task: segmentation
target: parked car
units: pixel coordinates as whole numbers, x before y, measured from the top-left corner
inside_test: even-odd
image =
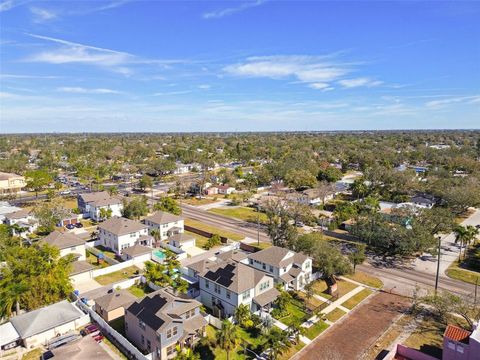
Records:
[[[83,224],[81,222],[77,222],[75,225],[76,228],[83,228]]]
[[[65,191],[61,191],[60,194],[61,195],[67,195],[71,194],[71,191],[69,190],[63,190]]]
[[[101,342],[104,338],[105,337],[101,334],[97,334],[99,335],[93,337],[93,338],[97,343]]]
[[[88,334],[94,333],[95,332],[99,330],[99,329],[96,325],[92,324],[87,326],[82,330],[81,329],[81,334],[84,336]]]
[[[67,224],[65,227],[70,230],[74,229],[75,227],[75,225],[71,224]]]

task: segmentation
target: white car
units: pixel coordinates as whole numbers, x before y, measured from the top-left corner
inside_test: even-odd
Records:
[[[61,191],[60,194],[63,195],[67,195],[71,194],[71,191],[69,190],[63,190],[65,191]]]

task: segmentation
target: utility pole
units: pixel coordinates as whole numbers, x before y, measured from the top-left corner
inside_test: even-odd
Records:
[[[441,236],[438,236],[438,252],[437,267],[435,285],[435,297],[437,294],[438,285],[439,277],[440,266],[441,248]]]
[[[477,277],[476,280],[475,288],[474,299],[474,308],[476,308],[477,298],[477,290],[479,281],[479,277]]]
[[[260,233],[259,235],[260,229],[259,218],[259,214],[257,214],[257,244],[259,247],[260,243]]]

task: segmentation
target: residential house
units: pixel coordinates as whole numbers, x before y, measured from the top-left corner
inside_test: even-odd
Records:
[[[0,172],[0,195],[14,194],[19,192],[23,188],[26,186],[26,182],[23,176],[11,173]]]
[[[480,359],[480,329],[477,322],[472,332],[463,329],[453,325],[448,325],[445,331],[444,336],[443,345],[442,360],[476,360]]]
[[[153,358],[161,360],[174,358],[176,354],[176,346],[179,345],[180,347],[193,345],[205,335],[205,329],[207,322],[200,311],[201,302],[191,299],[187,299],[174,295],[170,289],[160,289],[138,300],[125,309],[125,327],[126,337],[141,350],[148,353],[154,353]]]
[[[5,219],[5,215],[16,212],[22,210],[20,207],[13,206],[8,203],[9,202],[4,201],[0,201],[0,223],[3,223]]]
[[[74,225],[78,223],[79,222],[78,215],[71,213],[73,212],[68,212],[70,213],[65,214],[57,225],[57,226],[61,227],[66,226],[70,224]]]
[[[184,232],[184,219],[179,216],[166,212],[158,211],[152,215],[145,218],[144,223],[148,226],[149,230],[158,230],[160,233],[160,239],[161,241],[165,240],[169,237]]]
[[[307,283],[312,282],[312,259],[304,254],[295,252],[281,247],[273,246],[266,249],[248,255],[248,265],[272,275],[277,283],[284,284],[285,289],[301,290]]]
[[[105,295],[95,299],[95,310],[105,321],[109,322],[125,315],[125,308],[127,308],[138,299],[127,290],[113,290],[113,291]]]
[[[82,312],[76,305],[64,300],[63,301],[26,313],[11,318],[10,322],[13,326],[19,335],[20,340],[23,346],[27,348],[34,347],[41,345],[56,337],[78,329],[90,322],[90,317]]]
[[[252,312],[269,312],[273,303],[279,294],[278,290],[274,286],[274,278],[273,276],[236,260],[232,257],[239,254],[226,254],[224,259],[218,257],[214,260],[203,260],[188,266],[190,275],[194,275],[199,281],[200,300],[204,305],[212,310],[215,316],[225,318],[233,316],[236,308],[241,304],[247,305]],[[243,260],[245,257],[239,257]]]
[[[188,234],[182,233],[178,233],[168,238],[168,244],[176,248],[184,250],[191,247],[196,246],[196,238],[193,236]]]
[[[422,193],[418,193],[410,199],[410,202],[414,204],[414,205],[418,207],[431,209],[436,203],[436,200],[434,196],[429,194]]]
[[[212,186],[208,187],[205,191],[205,194],[208,195],[216,195],[220,192],[219,191],[217,186]]]
[[[31,210],[23,209],[12,213],[6,214],[4,219],[4,223],[10,226],[17,225],[24,230],[17,235],[21,235],[25,238],[27,234],[33,233],[38,227],[38,221]]]
[[[106,190],[101,192],[87,193],[83,194],[79,194],[77,198],[77,204],[80,211],[83,214],[84,218],[90,218],[96,221],[103,220],[100,215],[100,210],[103,209],[110,212],[110,216],[122,216],[123,204],[121,198],[116,196],[111,196]]]
[[[121,217],[115,216],[105,221],[98,226],[98,232],[99,244],[112,250],[119,255],[122,255],[123,250],[136,244],[147,246],[152,246],[153,242],[153,238],[149,235],[148,226],[140,222]]]
[[[138,244],[136,244],[132,246],[124,249],[121,257],[125,261],[132,259],[135,259],[134,263],[138,263],[147,261],[151,260],[152,249],[153,248]]]
[[[218,188],[218,194],[227,195],[234,193],[236,190],[235,188],[228,185],[220,185],[216,187]]]
[[[85,241],[74,233],[68,232],[63,233],[59,231],[55,230],[47,236],[40,241],[41,245],[45,243],[56,247],[60,249],[60,256],[62,257],[66,256],[70,254],[74,255],[77,260],[81,261],[86,260],[86,256]]]

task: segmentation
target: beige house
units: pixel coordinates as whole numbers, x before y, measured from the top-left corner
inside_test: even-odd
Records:
[[[18,192],[26,186],[26,182],[23,176],[11,173],[0,172],[0,195],[10,194],[14,194]]]
[[[125,315],[125,308],[129,307],[133,303],[138,299],[127,290],[117,290],[119,291],[114,291],[96,299],[95,300],[95,310],[105,321],[109,322]]]
[[[205,335],[205,329],[207,322],[200,312],[201,303],[195,300],[174,295],[172,289],[160,289],[135,302],[125,310],[125,330],[127,338],[141,350],[147,353],[153,353],[152,358],[161,360],[174,358],[176,354],[176,346],[184,347],[188,347],[193,345]]]
[[[59,231],[55,230],[47,236],[40,241],[40,243],[46,243],[52,246],[58,247],[60,250],[60,256],[63,257],[72,254],[80,261],[86,260],[86,256],[85,241],[81,238],[73,233],[67,232],[63,233]]]

